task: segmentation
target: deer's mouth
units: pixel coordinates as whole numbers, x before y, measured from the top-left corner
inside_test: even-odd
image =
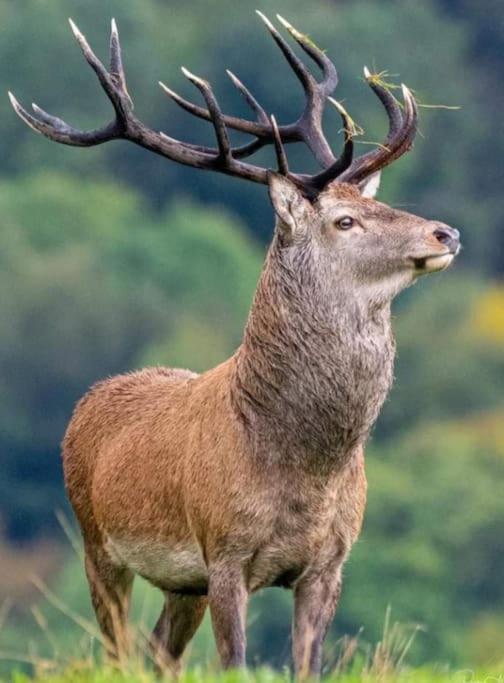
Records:
[[[412,260],[415,270],[420,274],[440,271],[446,269],[452,262],[456,254],[457,253],[451,251],[440,254],[436,254],[412,258]]]

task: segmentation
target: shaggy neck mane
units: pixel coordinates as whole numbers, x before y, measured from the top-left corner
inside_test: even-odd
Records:
[[[237,353],[232,389],[233,405],[249,434],[258,457],[297,464],[318,471],[343,464],[367,437],[390,387],[393,367],[394,345],[390,329],[390,306],[359,302],[354,292],[342,282],[338,292],[328,291],[317,268],[311,243],[296,249],[283,248],[277,236],[271,247],[257,288],[242,344]]]

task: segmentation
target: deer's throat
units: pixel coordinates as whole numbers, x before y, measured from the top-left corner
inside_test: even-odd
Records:
[[[369,309],[345,300],[326,302],[314,299],[315,293],[295,300],[263,284],[263,291],[259,288],[249,320],[243,343],[237,354],[233,391],[233,403],[236,411],[249,433],[255,452],[265,458],[297,460],[320,467],[321,463],[342,462],[365,441],[391,386],[393,372],[394,344],[391,332],[389,307]]]

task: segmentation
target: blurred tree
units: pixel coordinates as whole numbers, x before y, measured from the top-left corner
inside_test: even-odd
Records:
[[[502,275],[504,271],[504,237],[501,227],[504,220],[504,203],[501,191],[503,179],[502,165],[500,161],[504,154],[504,139],[501,133],[501,113],[504,107],[504,75],[502,67],[502,58],[504,39],[504,24],[501,0],[487,0],[482,11],[482,5],[466,0],[439,0],[440,6],[444,8],[448,16],[452,16],[467,29],[468,51],[477,76],[472,93],[480,108],[485,111],[484,125],[479,125],[484,131],[473,148],[468,167],[474,183],[472,195],[479,205],[486,206],[492,228],[489,234],[492,238],[487,255],[487,260],[490,268]]]
[[[392,605],[396,619],[418,622],[426,627],[426,632],[418,636],[415,648],[417,657],[424,659],[441,658],[462,664],[469,664],[462,642],[472,619],[504,602],[503,586],[500,578],[504,570],[504,543],[498,531],[504,525],[504,504],[494,484],[504,479],[504,414],[503,409],[462,421],[447,421],[421,425],[404,437],[391,440],[384,446],[368,453],[369,500],[363,536],[351,556],[338,629],[344,632],[356,632],[361,625],[365,626],[364,637],[373,639],[378,636],[382,627],[382,616],[388,604]]]
[[[425,419],[437,419],[441,416],[465,416],[474,411],[484,410],[502,402],[502,387],[504,383],[504,349],[502,338],[500,305],[504,299],[501,287],[491,287],[475,277],[450,272],[421,281],[399,299],[396,306],[397,314],[396,326],[398,353],[396,363],[396,380],[391,399],[386,403],[377,425],[376,434],[378,438],[405,430]]]
[[[0,184],[0,212],[3,218],[0,234],[0,318],[2,322],[2,342],[0,346],[0,449],[3,465],[0,499],[9,534],[27,537],[48,524],[63,494],[59,473],[58,445],[75,402],[93,381],[137,366],[143,356],[153,362],[164,361],[162,349],[179,348],[171,362],[196,360],[185,347],[196,326],[212,340],[211,360],[221,360],[239,344],[251,292],[260,267],[259,254],[237,225],[224,215],[185,203],[153,219],[137,195],[109,182],[82,185],[69,177],[44,174]]]

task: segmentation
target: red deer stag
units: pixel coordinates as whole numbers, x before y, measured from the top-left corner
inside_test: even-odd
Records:
[[[319,675],[323,642],[340,596],[342,566],[360,531],[366,497],[363,447],[392,383],[394,351],[390,309],[392,299],[422,274],[446,269],[460,248],[458,232],[444,224],[396,210],[374,200],[380,171],[413,146],[418,110],[411,92],[402,85],[403,105],[365,69],[366,80],[386,110],[390,127],[384,144],[353,160],[352,122],[341,105],[332,100],[343,119],[345,136],[342,154],[335,158],[320,126],[324,107],[338,81],[336,69],[325,53],[280,17],[281,23],[322,72],[318,82],[269,20],[260,15],[303,87],[307,102],[296,122],[278,126],[240,80],[230,72],[229,76],[254,113],[253,121],[223,114],[209,83],[184,70],[184,74],[200,90],[207,107],[196,106],[162,85],[164,92],[189,113],[212,122],[217,148],[182,142],[150,129],[135,116],[126,84],[117,29],[112,21],[109,71],[103,66],[73,22],[71,29],[115,110],[114,121],[94,131],[80,131],[35,106],[31,115],[10,95],[15,111],[28,125],[52,140],[68,145],[91,146],[122,138],[181,164],[228,174],[268,185],[277,224],[240,346],[231,358],[201,375],[182,369],[149,368],[97,383],[77,405],[62,445],[66,487],[84,537],[86,570],[96,616],[110,651],[117,654],[126,622],[128,601],[135,573],[164,592],[165,603],[151,641],[157,661],[178,671],[181,656],[209,605],[217,646],[224,668],[245,665],[245,622],[248,595],[262,587],[281,586],[294,590],[293,659],[298,677]],[[285,143],[305,142],[322,169],[313,175],[289,171]],[[276,173],[244,160],[268,144],[275,148],[278,167]],[[252,135],[254,140],[236,148],[230,144],[228,128]]]

